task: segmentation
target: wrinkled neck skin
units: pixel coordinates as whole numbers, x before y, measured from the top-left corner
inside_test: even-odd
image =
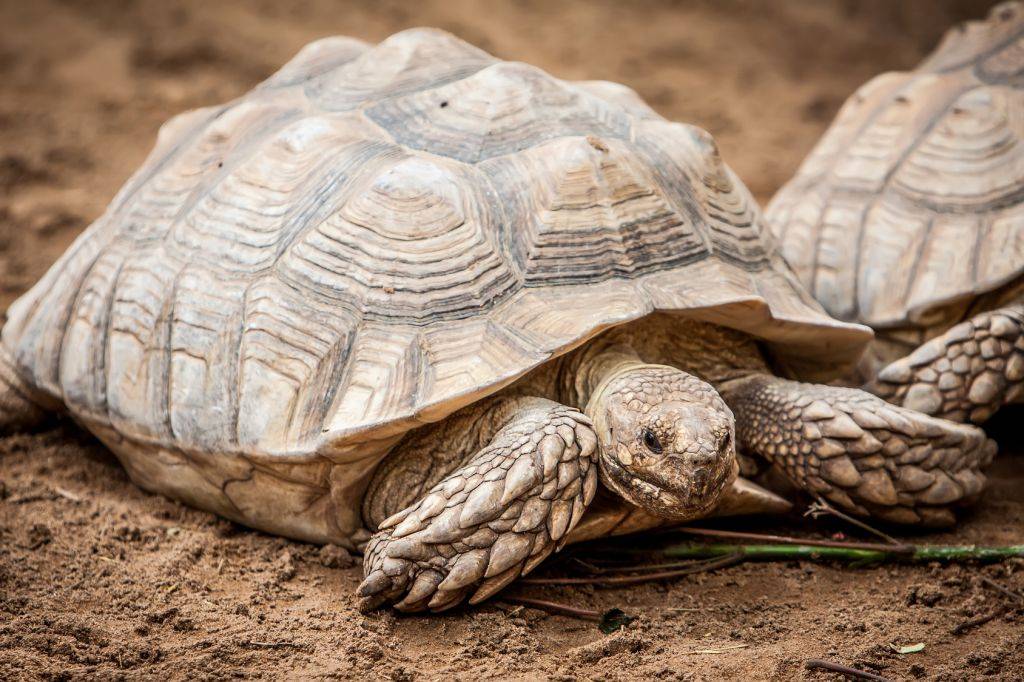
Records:
[[[611,380],[625,372],[649,366],[655,366],[643,362],[638,353],[629,346],[624,344],[604,345],[593,344],[583,355],[575,369],[573,390],[576,404],[593,419],[590,405],[596,395],[606,393]]]
[[[631,347],[620,344],[595,344],[591,350],[584,352],[575,368],[573,388],[577,402],[594,423],[599,442],[601,479],[605,486],[630,502],[660,516],[679,521],[704,516],[718,503],[723,492],[737,475],[733,414],[712,386],[696,377],[669,366],[644,363]]]

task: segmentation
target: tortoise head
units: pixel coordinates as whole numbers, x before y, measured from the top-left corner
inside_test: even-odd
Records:
[[[714,388],[696,377],[667,366],[638,364],[613,373],[594,391],[587,410],[594,422],[599,441],[601,478],[606,486],[630,502],[660,516],[681,520],[702,516],[715,506],[738,472],[733,414]]]

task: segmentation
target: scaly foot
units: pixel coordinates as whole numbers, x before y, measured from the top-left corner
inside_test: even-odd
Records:
[[[361,609],[368,610],[390,601],[400,611],[443,611],[469,597],[469,603],[479,603],[532,569],[562,544],[593,498],[598,484],[597,440],[589,419],[577,410],[540,398],[534,399],[465,464],[432,488],[421,500],[384,521],[367,546],[364,562],[364,580],[357,591],[363,599]]]
[[[866,392],[854,389],[800,383],[763,375],[731,382],[723,393],[736,415],[737,437],[742,448],[762,456],[781,468],[793,482],[851,512],[904,524],[947,525],[955,520],[952,507],[974,500],[985,484],[982,468],[989,463],[997,448],[980,429],[936,418],[890,404]]]
[[[885,367],[865,388],[889,402],[928,414],[959,422],[983,423],[1003,405],[1024,399],[1024,305],[1017,305],[978,315],[953,327],[944,334],[925,343],[909,355]]]

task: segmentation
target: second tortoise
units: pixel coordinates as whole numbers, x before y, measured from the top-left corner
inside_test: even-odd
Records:
[[[870,381],[869,389],[895,403],[951,420],[983,423],[1004,405],[1024,401],[1024,4],[1008,3],[994,8],[986,21],[972,22],[951,30],[934,53],[913,72],[880,75],[854,94],[796,175],[768,205],[767,220],[779,236],[785,256],[805,285],[834,317],[873,326],[878,337],[861,366],[861,379]]]

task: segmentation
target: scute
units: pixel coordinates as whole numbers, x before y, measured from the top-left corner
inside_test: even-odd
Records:
[[[464,202],[457,178],[442,166],[425,159],[411,157],[400,162],[372,179],[371,184],[349,200],[339,213],[348,221],[366,228],[388,239],[400,241],[415,241],[442,236],[464,224],[466,217],[462,207]]]
[[[280,265],[283,277],[319,292],[325,298],[363,313],[369,318],[385,318],[427,325],[433,320],[467,317],[488,309],[514,285],[514,277],[496,243],[498,216],[471,169],[447,165],[434,160],[404,156],[378,168],[369,169],[354,184],[358,187],[333,216],[304,230],[284,253]]]
[[[490,55],[440,30],[423,28],[406,30],[391,36],[376,46],[362,52],[356,58],[305,83],[305,92],[313,104],[329,111],[340,111],[358,108],[393,97],[441,85],[464,78],[497,61]]]
[[[315,41],[305,46],[285,65],[257,87],[274,88],[286,87],[303,83],[323,74],[335,70],[358,57],[371,47],[368,43],[354,38],[339,36],[333,36]]]
[[[302,293],[271,277],[267,277],[250,286],[245,299],[240,341],[238,345],[237,414],[235,439],[241,447],[257,452],[277,452],[299,449],[312,438],[318,436],[332,396],[347,362],[357,333],[358,313],[335,306],[318,305]]]
[[[985,212],[1011,206],[1020,201],[1024,178],[1024,90],[1017,90],[1001,87],[986,87],[967,91],[955,101],[906,157],[899,172],[893,179],[897,191],[910,201],[927,207],[937,213]],[[1019,64],[1024,70],[1024,53]]]
[[[129,437],[150,441],[166,442],[172,439],[167,411],[170,358],[170,301],[167,295],[185,264],[179,260],[170,258],[164,249],[155,249],[151,252],[138,254],[122,268],[116,286],[116,294],[111,305],[106,333],[105,362],[102,370],[106,378],[106,395],[93,398],[97,402],[105,398],[108,421],[116,431]],[[77,407],[69,404],[69,409],[76,411]],[[94,415],[101,420],[104,415]]]
[[[572,135],[629,136],[629,121],[619,107],[610,107],[605,101],[579,91],[534,67],[519,63],[499,62],[459,81],[404,97],[389,99],[368,109],[367,115],[384,128],[402,145],[472,163],[532,147],[545,140]]]
[[[781,359],[803,369],[827,373],[851,360],[869,337],[865,328],[833,322],[800,290],[763,228],[756,206],[703,130],[662,120],[625,87],[599,83],[569,84],[527,65],[501,62],[443,32],[413,29],[373,46],[332,38],[307,48],[274,77],[233,103],[175,119],[163,129],[155,151],[106,212],[33,290],[12,307],[2,343],[22,374],[43,391],[60,400],[125,459],[130,473],[151,486],[192,500],[171,475],[177,465],[198,468],[218,512],[251,518],[263,475],[299,481],[299,463],[318,463],[314,485],[344,508],[384,452],[401,434],[502,388],[535,367],[609,328],[658,311],[672,311],[744,329],[774,345]],[[275,525],[303,537],[338,537],[342,531],[292,529],[292,509]],[[347,506],[339,527],[352,532],[358,514]],[[317,492],[309,504],[326,504]]]
[[[695,126],[658,120],[640,122],[635,133],[637,147],[661,186],[681,209],[698,225],[707,225],[703,237],[708,250],[740,267],[755,270],[768,270],[778,266],[770,264],[775,247],[761,221],[758,208],[749,191],[722,160],[717,145],[711,135]],[[686,182],[679,182],[680,177],[686,178]]]
[[[508,242],[526,286],[546,286],[603,281],[611,277],[632,278],[650,272],[672,268],[706,254],[707,248],[691,219],[669,203],[665,194],[655,183],[642,160],[624,141],[593,137],[565,137],[527,150],[522,154],[496,159],[480,166],[491,179],[512,229]]]
[[[991,10],[987,19],[983,21],[969,21],[947,32],[938,47],[921,65],[922,70],[936,72],[947,72],[984,62],[989,56],[1001,53],[1008,43],[1012,43],[1020,38],[1020,24],[1024,12],[1018,2],[1007,1],[998,5]]]
[[[231,441],[233,434],[232,416],[236,411],[238,386],[237,353],[241,332],[238,321],[241,316],[248,282],[245,278],[228,276],[213,270],[198,262],[190,262],[177,275],[170,304],[168,336],[167,399],[169,427],[174,440],[185,448],[208,451],[217,449],[222,443]]]
[[[582,81],[571,83],[572,86],[589,94],[602,99],[609,103],[623,108],[632,116],[639,119],[650,119],[657,120],[661,118],[633,89],[618,83],[596,80],[598,81]]]
[[[988,20],[951,31],[934,54],[913,72],[880,76],[861,88],[843,107],[837,119],[794,177],[771,201],[765,217],[783,245],[784,254],[804,284],[833,316],[881,329],[908,326],[926,327],[944,320],[946,307],[961,309],[972,297],[995,290],[1024,276],[1024,223],[1017,219],[1024,205],[1024,13],[1018,3],[994,8]]]

